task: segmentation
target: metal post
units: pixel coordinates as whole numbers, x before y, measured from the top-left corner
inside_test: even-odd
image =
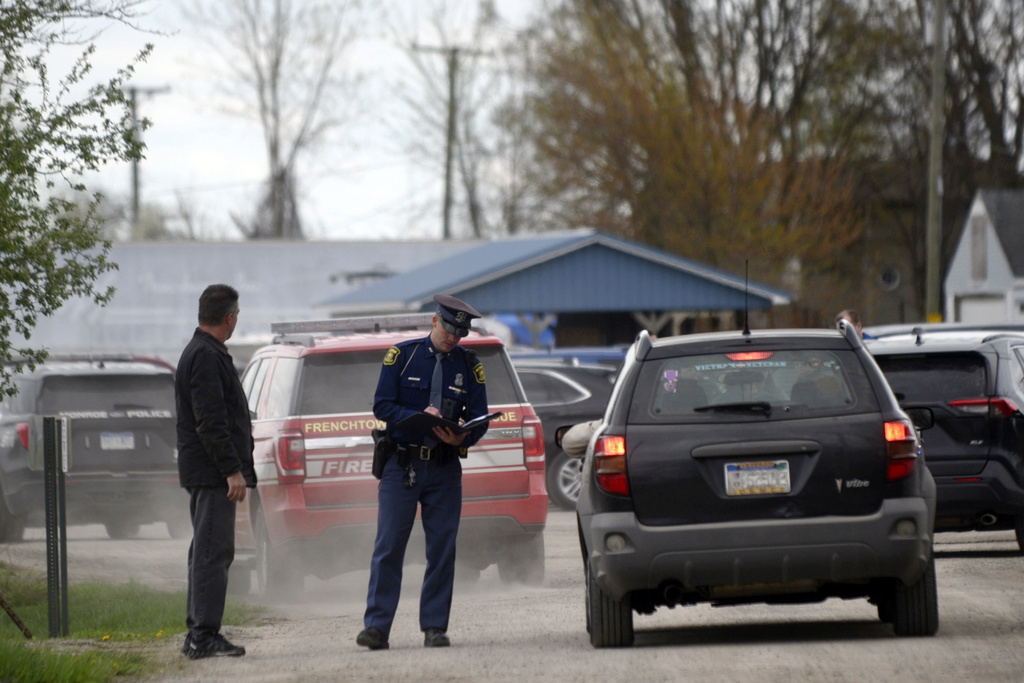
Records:
[[[43,439],[47,568],[47,581],[49,638],[68,636],[68,593],[64,466],[65,449],[63,441],[64,429],[61,421],[53,417],[43,417]]]
[[[43,421],[45,504],[46,550],[48,611],[49,638],[59,637],[61,629],[60,618],[62,613],[60,605],[59,570],[58,524],[59,522],[57,492],[57,474],[58,468],[55,429],[55,418],[45,417]]]

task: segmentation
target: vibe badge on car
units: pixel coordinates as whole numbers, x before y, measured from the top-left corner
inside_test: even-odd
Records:
[[[788,461],[784,460],[742,463],[726,463],[725,468],[725,475],[727,494],[732,496],[785,493],[789,493],[791,489],[790,471]]]

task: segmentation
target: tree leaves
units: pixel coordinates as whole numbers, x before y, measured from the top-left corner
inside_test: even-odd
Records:
[[[123,86],[133,73],[133,64],[145,59],[151,47],[143,48],[136,60],[105,81],[90,86],[94,46],[88,44],[56,84],[49,73],[49,58],[54,45],[75,41],[84,21],[100,17],[128,22],[136,2],[79,0],[70,2],[5,2],[0,11],[0,47],[5,62],[0,77],[0,307],[0,355],[6,362],[0,368],[0,391],[12,395],[16,390],[10,379],[25,365],[44,361],[47,352],[28,343],[39,317],[53,315],[70,297],[87,296],[99,305],[109,301],[113,289],[96,287],[97,277],[117,267],[107,258],[111,245],[101,237],[103,225],[96,211],[102,199],[98,193],[87,197],[83,205],[60,196],[60,191],[86,192],[85,174],[112,162],[141,159],[143,146],[136,136]]]

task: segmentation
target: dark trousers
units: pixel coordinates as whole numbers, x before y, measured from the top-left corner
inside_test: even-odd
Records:
[[[235,518],[236,504],[227,498],[227,484],[216,487],[198,487],[189,489],[193,537],[188,554],[188,587],[186,624],[193,642],[200,645],[219,633],[225,606],[229,568],[234,558]]]
[[[457,457],[442,466],[435,461],[412,460],[417,482],[411,489],[404,486],[405,468],[398,465],[397,458],[392,457],[386,465],[379,486],[378,526],[372,561],[364,626],[378,628],[388,637],[399,601],[405,552],[419,504],[426,545],[426,566],[420,599],[420,629],[435,628],[447,630],[454,583],[456,540],[461,512],[462,497],[461,464]]]

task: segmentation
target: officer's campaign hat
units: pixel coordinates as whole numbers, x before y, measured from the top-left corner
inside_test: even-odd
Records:
[[[437,313],[445,330],[450,334],[460,337],[468,336],[471,319],[483,316],[474,307],[459,299],[450,295],[438,294],[432,298],[439,304]]]

